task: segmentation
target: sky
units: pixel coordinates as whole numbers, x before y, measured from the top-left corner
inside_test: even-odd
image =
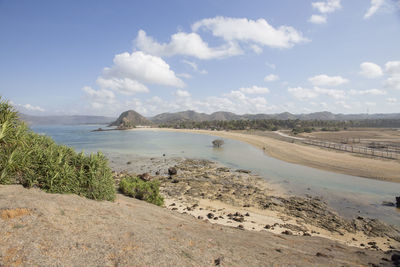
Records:
[[[207,0],[199,1],[177,0],[117,1],[95,0],[76,1],[30,0],[0,0],[0,95],[22,112],[34,115],[97,115],[116,116],[123,111],[133,109],[148,117],[164,112],[191,110],[201,112],[230,111],[238,114],[259,113],[307,113],[325,111],[336,113],[400,113],[400,0],[250,0]]]

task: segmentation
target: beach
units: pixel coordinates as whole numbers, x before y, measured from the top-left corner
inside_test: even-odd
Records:
[[[235,132],[220,131],[200,130],[177,129],[163,128],[137,128],[130,131],[171,131],[176,132],[204,134],[227,138],[245,142],[265,151],[270,156],[288,162],[328,171],[367,178],[380,180],[400,183],[400,162],[395,160],[365,157],[355,154],[324,149],[301,144],[282,141],[271,137],[247,134]]]

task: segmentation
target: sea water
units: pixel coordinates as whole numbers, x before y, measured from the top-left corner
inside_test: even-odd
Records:
[[[307,194],[314,196],[320,196],[334,209],[340,214],[346,217],[362,216],[380,219],[394,225],[400,225],[400,213],[398,209],[381,205],[383,201],[394,201],[396,196],[400,196],[400,183],[394,183],[329,172],[308,167],[289,163],[268,156],[262,150],[243,142],[224,138],[225,144],[220,148],[213,148],[212,143],[217,137],[210,135],[187,133],[148,130],[144,131],[105,131],[91,132],[101,126],[95,125],[59,126],[32,126],[33,131],[50,136],[58,143],[74,147],[78,151],[82,150],[88,153],[99,151],[109,154],[130,156],[128,157],[160,157],[164,155],[168,157],[178,157],[206,159],[218,162],[228,167],[239,169],[247,169],[261,176],[269,182],[278,184],[292,194],[303,196]]]

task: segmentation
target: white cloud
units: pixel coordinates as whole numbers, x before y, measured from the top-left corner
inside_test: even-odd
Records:
[[[272,63],[268,62],[265,62],[265,65],[270,68],[272,69],[276,69],[276,65]]]
[[[374,102],[365,102],[366,107],[367,106],[372,106],[370,107],[375,106],[378,105]]]
[[[321,95],[326,95],[331,97],[334,99],[345,99],[346,97],[346,92],[342,90],[330,89],[315,87],[311,89],[300,87],[296,87],[292,88],[288,88],[288,91],[291,95],[300,100],[307,100],[316,98],[320,96]]]
[[[29,104],[18,104],[15,106],[19,107],[23,107],[22,108],[28,111],[34,111],[43,112],[46,110],[40,107],[41,106],[36,106]]]
[[[388,98],[386,99],[388,103],[392,105],[396,103],[397,103],[397,99],[395,98]]]
[[[235,43],[231,42],[218,47],[210,48],[207,43],[203,41],[201,37],[196,33],[189,33],[179,32],[172,35],[169,43],[160,44],[151,37],[147,36],[145,31],[140,30],[135,41],[137,47],[142,50],[150,54],[160,56],[164,56],[185,55],[195,57],[201,59],[205,59],[222,58],[241,54],[243,53],[239,47]]]
[[[309,22],[316,24],[323,24],[327,22],[327,17],[324,15],[314,15],[316,14],[312,15],[309,19]]]
[[[323,74],[309,78],[308,80],[314,85],[317,86],[338,86],[347,83],[348,81],[347,79],[343,78],[340,76],[330,76]]]
[[[209,73],[205,70],[200,70],[198,66],[195,62],[189,61],[184,59],[183,61],[182,59],[182,62],[190,66],[193,70],[202,74],[206,74]]]
[[[189,97],[191,96],[189,92],[185,90],[182,90],[178,89],[174,94],[178,97],[183,97],[181,98]]]
[[[346,95],[345,91],[341,90],[332,89],[328,89],[316,87],[314,87],[314,91],[319,94],[325,94],[332,97],[332,98],[337,99],[342,99],[346,98]]]
[[[400,90],[400,61],[390,61],[385,64],[385,69],[387,73],[389,76],[385,82],[385,86],[392,89],[399,90]]]
[[[275,81],[279,79],[279,76],[274,74],[270,74],[264,77],[264,81],[269,82]]]
[[[318,10],[321,14],[331,13],[341,8],[341,0],[327,0],[323,2],[314,2],[312,3],[312,7]]]
[[[386,87],[397,90],[400,90],[400,76],[392,76],[394,77],[390,77],[386,80],[385,85]]]
[[[268,88],[264,87],[253,86],[251,87],[243,88],[243,87],[239,89],[241,92],[248,94],[265,94],[270,92]]]
[[[372,16],[381,8],[385,1],[386,0],[371,0],[370,8],[368,10],[365,14],[364,17],[364,19],[368,19]]]
[[[308,41],[307,39],[303,37],[302,33],[289,26],[280,26],[276,29],[264,19],[252,20],[245,18],[216,17],[201,20],[193,24],[192,28],[195,32],[201,29],[210,30],[214,36],[220,37],[229,42],[237,42],[237,41],[278,48],[290,48],[296,44]]]
[[[386,71],[389,75],[396,76],[400,76],[400,61],[390,61],[385,64],[385,67]]]
[[[351,106],[344,101],[338,101],[334,103],[337,105],[341,105],[340,106],[346,109],[350,109],[353,107]]]
[[[349,93],[351,95],[386,95],[387,93],[386,91],[378,89],[370,89],[366,90],[350,90]]]
[[[110,68],[105,68],[103,72],[103,79],[118,78],[122,79],[127,78],[143,83],[158,84],[167,86],[184,87],[185,85],[183,81],[176,77],[175,73],[171,70],[169,65],[164,60],[159,57],[146,54],[140,50],[131,54],[126,52],[115,56],[113,61],[114,65]]]
[[[374,63],[370,62],[364,62],[360,64],[361,71],[360,72],[361,75],[368,78],[375,78],[379,77],[383,75],[383,72],[380,66]]]
[[[85,92],[88,99],[90,103],[92,108],[96,109],[100,109],[104,107],[108,107],[110,105],[115,103],[115,95],[112,91],[104,89],[96,90],[88,86],[86,86],[81,89]]]
[[[317,93],[313,90],[301,87],[297,87],[293,88],[288,88],[288,92],[296,98],[300,100],[304,100],[311,99],[318,97],[318,93]]]
[[[254,44],[250,46],[253,51],[257,54],[261,54],[263,50],[262,49],[260,46]]]
[[[96,82],[102,89],[109,89],[120,93],[126,95],[132,95],[136,93],[145,93],[149,92],[149,90],[146,86],[135,80],[134,80],[127,78],[121,78],[123,79],[116,78],[112,78],[106,79],[102,77],[99,77]]]

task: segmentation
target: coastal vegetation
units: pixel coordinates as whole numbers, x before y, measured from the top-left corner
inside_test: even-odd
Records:
[[[160,206],[164,205],[164,198],[160,195],[159,190],[160,183],[158,180],[148,181],[144,181],[138,177],[132,176],[127,176],[120,181],[119,188],[122,193],[131,197],[151,203]]]
[[[115,200],[115,194],[114,181],[106,157],[101,153],[93,154],[86,156],[83,152],[79,153],[75,152],[72,148],[57,144],[49,137],[37,134],[31,131],[19,118],[18,112],[6,101],[0,98],[0,184],[21,184],[26,187],[36,187],[51,193],[70,193],[79,195],[90,199],[101,200]]]

